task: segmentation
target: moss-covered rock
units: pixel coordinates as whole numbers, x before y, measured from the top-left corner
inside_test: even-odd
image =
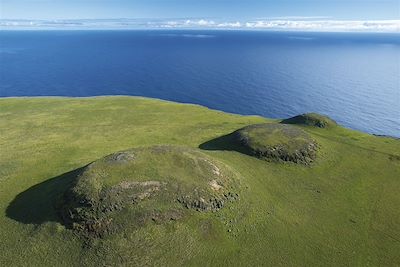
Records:
[[[325,128],[335,126],[337,125],[337,123],[329,117],[315,113],[306,113],[308,114],[303,114],[290,118],[282,120],[283,125],[284,124],[298,124],[302,125],[313,126],[321,128]]]
[[[158,146],[154,147],[134,149],[113,154],[90,164],[75,178],[75,185],[65,194],[61,210],[61,215],[65,223],[73,228],[91,236],[102,236],[108,233],[116,231],[122,227],[139,227],[150,221],[159,223],[169,220],[177,220],[188,214],[188,210],[205,211],[216,211],[220,209],[228,202],[238,198],[237,188],[239,180],[236,174],[226,166],[195,149],[170,146]]]
[[[250,154],[259,158],[267,160],[293,162],[303,164],[309,164],[315,160],[318,146],[308,133],[294,126],[280,124],[271,123],[267,124],[261,124],[251,125],[235,131],[236,139],[244,148]]]

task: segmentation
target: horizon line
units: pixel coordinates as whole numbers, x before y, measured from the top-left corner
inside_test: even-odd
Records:
[[[140,18],[115,18],[109,19],[105,18],[91,19],[0,19],[0,29],[5,30],[16,30],[20,29],[29,30],[41,29],[52,30],[84,29],[88,30],[95,29],[123,30],[146,29],[183,29],[216,30],[220,29],[231,30],[265,30],[298,31],[337,32],[389,32],[400,33],[400,20],[389,19],[385,20],[340,20],[327,17],[301,17],[290,16],[286,17],[280,17],[245,20],[229,20],[206,18],[162,18],[158,19]]]

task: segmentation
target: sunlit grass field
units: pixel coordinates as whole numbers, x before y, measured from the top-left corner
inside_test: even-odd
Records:
[[[97,97],[89,98],[0,98],[0,266],[238,266],[400,266],[400,140],[378,137],[339,127],[322,128],[299,125],[320,145],[316,160],[308,166],[291,163],[269,162],[235,151],[226,150],[217,146],[204,150],[204,144],[250,124],[280,122],[260,117],[233,115],[197,106],[136,97]],[[103,238],[85,239],[74,230],[66,228],[59,217],[56,203],[67,187],[75,170],[109,154],[124,150],[162,144],[185,146],[194,148],[227,165],[241,177],[240,199],[215,212],[192,212],[185,219],[163,223],[150,223],[133,231],[124,231]]]

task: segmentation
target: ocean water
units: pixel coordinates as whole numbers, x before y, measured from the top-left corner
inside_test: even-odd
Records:
[[[344,126],[370,133],[396,136],[400,137],[400,34],[332,33],[311,33],[239,31],[4,31],[0,32],[0,97],[23,96],[85,96],[108,95],[136,95],[203,105],[215,109],[242,114],[256,114],[273,118],[284,118],[306,112],[316,112],[328,115]]]

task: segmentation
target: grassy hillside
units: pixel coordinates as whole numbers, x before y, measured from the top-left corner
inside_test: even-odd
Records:
[[[335,126],[323,128],[303,124],[295,125],[308,133],[318,144],[319,149],[315,160],[309,165],[261,160],[241,152],[224,137],[247,125],[280,122],[259,117],[232,115],[192,105],[185,105],[150,99],[127,97],[100,97],[96,98],[34,98],[0,99],[0,266],[110,266],[115,265],[138,266],[150,265],[167,266],[181,265],[190,266],[394,266],[400,266],[400,140],[377,137]],[[101,237],[89,238],[67,225],[60,217],[59,201],[86,165],[114,152],[162,144],[192,147],[194,153],[230,168],[240,180],[239,199],[216,211],[203,212],[193,209],[187,210],[183,218],[161,222],[153,220],[135,227],[123,227],[133,222],[127,217],[118,217],[119,231]],[[161,166],[163,171],[173,171],[181,167],[168,168],[187,160],[174,156]],[[156,180],[160,173],[154,162]],[[200,167],[199,178],[204,171]]]

